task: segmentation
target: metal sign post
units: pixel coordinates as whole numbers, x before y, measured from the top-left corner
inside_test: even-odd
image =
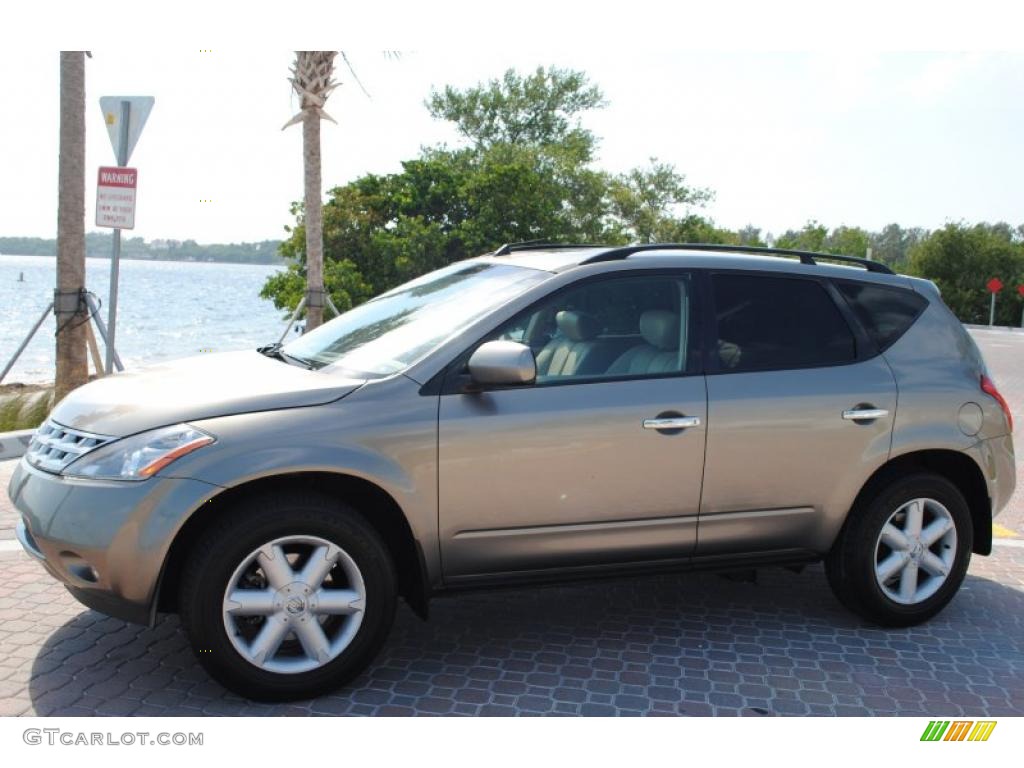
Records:
[[[108,308],[108,321],[105,370],[108,375],[113,372],[114,359],[119,270],[119,263],[121,248],[121,228],[115,228],[113,232],[113,239],[110,272]],[[120,105],[121,109],[120,134],[117,162],[118,166],[125,167],[128,161],[129,128],[131,111],[131,105],[129,101],[123,100]]]
[[[100,97],[100,104],[119,168],[124,169],[155,101],[153,97]],[[108,311],[108,326],[106,330],[106,352],[105,369],[107,374],[112,373],[115,363],[121,368],[115,349],[116,318],[118,294],[119,264],[121,249],[121,227],[134,227],[134,210],[132,211],[130,224],[114,225],[111,260]],[[98,196],[97,226],[111,226],[100,220]],[[136,181],[133,175],[132,184],[133,189]],[[134,198],[130,207],[134,208]]]
[[[1005,286],[998,277],[992,277],[986,284],[986,288],[991,293],[990,314],[990,320],[989,325],[990,327],[994,326],[994,320],[996,295]]]

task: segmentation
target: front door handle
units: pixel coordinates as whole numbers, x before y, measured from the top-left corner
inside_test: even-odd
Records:
[[[852,409],[842,411],[842,419],[850,421],[869,421],[887,417],[889,413],[887,409],[867,408],[859,407]]]
[[[692,417],[681,416],[677,417],[662,417],[643,420],[642,425],[644,429],[663,430],[682,429],[691,428],[699,426],[701,422],[699,417]]]

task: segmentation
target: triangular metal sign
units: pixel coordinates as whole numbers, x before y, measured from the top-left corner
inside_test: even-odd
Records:
[[[114,152],[116,162],[120,164],[127,164],[155,101],[154,97],[148,96],[107,96],[100,98],[100,105],[103,112],[105,122]],[[120,146],[122,134],[122,113],[124,101],[129,105],[129,113],[126,151],[122,155]]]

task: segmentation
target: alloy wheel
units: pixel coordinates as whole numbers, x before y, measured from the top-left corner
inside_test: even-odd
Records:
[[[246,556],[232,574],[223,597],[223,620],[229,638],[236,651],[250,663],[269,672],[291,674],[307,672],[321,667],[338,657],[349,645],[357,633],[365,612],[366,589],[361,572],[352,557],[333,543],[315,536],[292,535],[270,541]]]
[[[936,500],[928,498],[917,498],[903,504],[891,515],[883,526],[876,542],[874,572],[879,587],[890,600],[903,605],[916,605],[933,596],[946,581],[953,568],[957,550],[957,532],[953,517],[947,508]]]

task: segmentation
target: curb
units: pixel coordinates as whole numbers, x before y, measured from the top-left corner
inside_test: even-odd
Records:
[[[995,326],[972,324],[964,324],[964,327],[971,330],[995,331],[1008,332],[1024,332],[1024,327],[1010,326]]]
[[[0,460],[13,459],[19,458],[24,455],[32,436],[36,430],[24,430],[0,433]]]

